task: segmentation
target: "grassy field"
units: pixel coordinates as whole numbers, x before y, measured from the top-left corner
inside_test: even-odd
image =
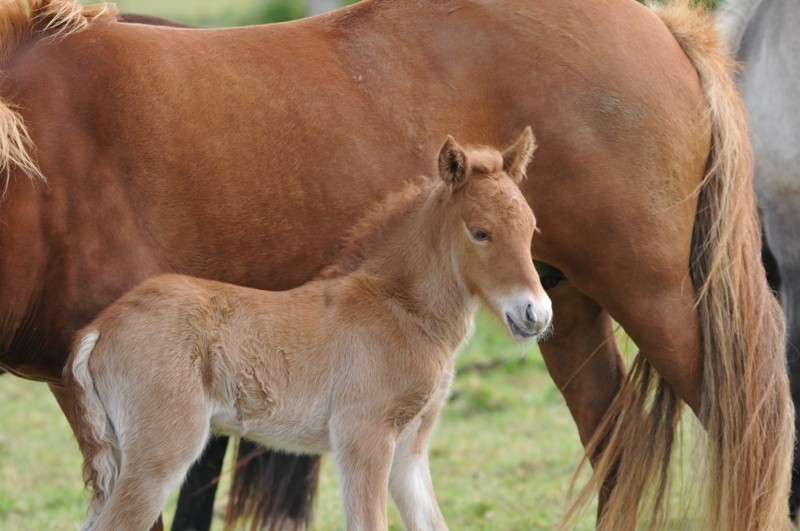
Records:
[[[450,401],[445,408],[431,446],[433,477],[443,511],[452,529],[487,530],[551,529],[562,513],[567,485],[582,452],[575,428],[561,396],[547,374],[536,347],[513,343],[500,325],[483,314],[472,342],[459,358],[459,368]],[[80,476],[80,457],[68,427],[45,385],[5,376],[0,379],[0,416],[4,423],[0,443],[0,530],[78,530],[86,506]],[[330,459],[325,459],[315,530],[342,529],[342,512]],[[402,529],[392,508],[392,529]],[[583,528],[592,529],[592,518],[588,517]]]

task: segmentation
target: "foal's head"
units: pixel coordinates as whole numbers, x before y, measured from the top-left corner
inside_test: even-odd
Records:
[[[533,264],[531,252],[532,237],[535,229],[535,218],[517,184],[525,177],[526,168],[532,157],[535,146],[533,135],[529,126],[517,141],[503,153],[487,148],[465,150],[449,136],[442,147],[439,156],[439,175],[451,190],[447,200],[452,202],[457,233],[455,247],[458,270],[467,289],[482,300],[506,325],[513,336],[518,339],[539,338],[548,330],[552,317],[551,302],[545,293]]]

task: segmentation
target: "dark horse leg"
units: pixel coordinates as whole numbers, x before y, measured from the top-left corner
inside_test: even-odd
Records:
[[[787,320],[787,340],[786,351],[788,368],[791,386],[792,400],[796,408],[800,407],[800,284],[796,282],[784,282],[781,291],[781,301]],[[795,447],[792,474],[791,493],[789,501],[790,515],[793,521],[796,521],[800,512],[800,449],[796,443]],[[795,420],[795,432],[796,438],[800,439],[800,420],[796,413]],[[800,274],[793,277],[800,278]]]
[[[174,519],[171,527],[172,531],[196,531],[210,529],[213,515],[214,500],[226,450],[228,445],[228,437],[219,437],[213,436],[209,441],[201,457],[192,467],[187,475],[179,495]]]
[[[790,380],[792,399],[796,410],[800,407],[800,306],[800,287],[796,282],[787,284],[782,281],[781,273],[778,261],[770,248],[765,234],[762,234],[762,259],[769,285],[773,292],[780,297],[783,309],[787,319],[787,339],[786,350],[787,368]],[[793,460],[789,506],[790,519],[796,523],[800,509],[800,446],[795,444]],[[800,441],[800,418],[796,411],[795,419],[795,439]],[[796,270],[793,277],[791,271],[787,271],[791,278],[800,278]]]

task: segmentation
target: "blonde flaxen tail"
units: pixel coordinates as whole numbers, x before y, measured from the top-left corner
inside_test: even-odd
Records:
[[[690,273],[697,295],[704,364],[700,419],[705,428],[704,447],[706,491],[699,502],[705,521],[695,528],[718,530],[776,530],[789,528],[787,503],[794,441],[794,413],[785,366],[783,315],[767,284],[761,260],[761,237],[753,189],[753,161],[744,108],[733,81],[736,66],[717,35],[712,17],[691,7],[688,0],[681,0],[665,6],[651,6],[677,40],[695,68],[708,102],[711,124],[711,150],[706,175],[696,192],[698,201],[692,243]],[[566,528],[585,507],[594,492],[600,492],[605,507],[598,524],[601,529],[665,528],[668,524],[667,497],[670,461],[681,409],[680,400],[640,354],[619,394],[586,450],[586,456],[595,456],[594,473],[565,516],[561,526]]]
[[[696,14],[685,0],[669,6],[654,8],[695,66],[709,103],[712,123],[712,152],[707,174],[699,191],[691,264],[692,278],[697,292],[704,351],[704,369],[701,419],[708,433],[708,525],[715,529],[775,530],[788,528],[787,506],[794,441],[794,410],[790,395],[784,350],[785,323],[778,303],[768,287],[761,259],[761,233],[753,189],[753,157],[748,135],[745,109],[734,83],[735,64],[726,51],[711,16]]]
[[[97,515],[113,489],[115,480],[119,474],[121,464],[116,457],[119,453],[115,434],[104,404],[97,393],[93,377],[89,368],[89,359],[99,339],[100,335],[98,331],[90,331],[81,334],[70,359],[65,368],[65,378],[76,383],[82,429],[75,433],[85,457],[83,471],[86,486],[92,490],[92,499],[90,503],[91,516]]]

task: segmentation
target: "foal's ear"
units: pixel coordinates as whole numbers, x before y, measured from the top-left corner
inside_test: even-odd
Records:
[[[466,175],[468,162],[465,151],[455,141],[449,134],[440,151],[438,159],[439,174],[442,180],[450,185],[454,189],[462,184]]]
[[[511,177],[513,181],[519,184],[526,175],[526,169],[532,158],[536,148],[535,139],[530,126],[527,126],[517,141],[502,154],[504,171]]]

